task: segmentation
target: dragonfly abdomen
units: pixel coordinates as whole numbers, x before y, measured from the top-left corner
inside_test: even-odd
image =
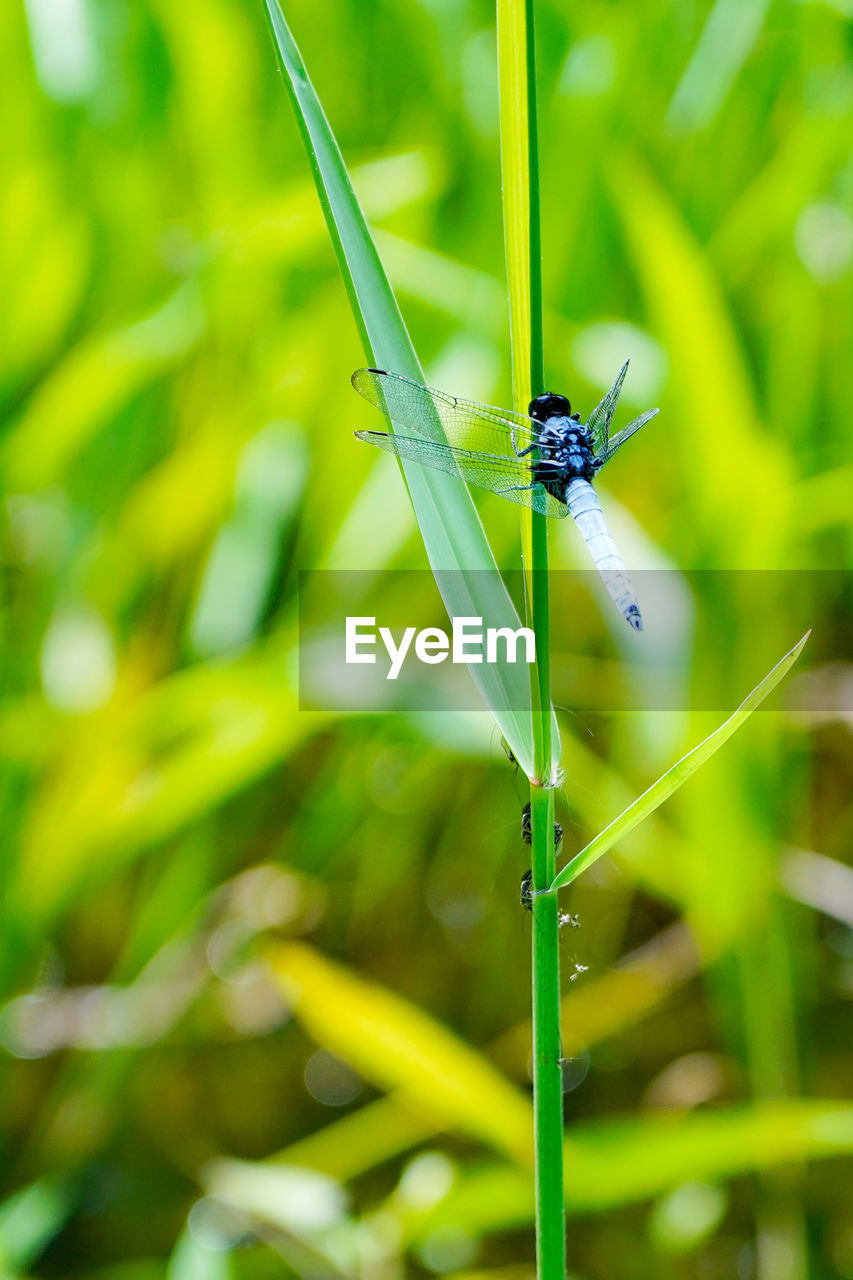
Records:
[[[615,605],[635,630],[642,630],[642,621],[638,604],[629,576],[606,524],[597,494],[590,483],[586,479],[578,477],[571,480],[567,486],[565,501],[588,547],[593,560]]]

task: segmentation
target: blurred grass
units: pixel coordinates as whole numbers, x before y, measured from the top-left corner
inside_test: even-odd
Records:
[[[399,480],[351,440],[362,420],[347,379],[363,358],[259,8],[225,0],[72,3],[16,2],[0,9],[10,127],[0,154],[0,270],[4,283],[0,674],[2,1204],[72,1182],[70,1202],[29,1219],[27,1274],[122,1279],[334,1273],[360,1238],[362,1273],[499,1273],[531,1258],[521,1170],[492,1162],[481,1113],[462,1132],[416,1116],[392,1129],[390,1082],[342,1075],[271,984],[253,946],[271,929],[292,935],[362,986],[392,992],[518,1096],[525,1083],[529,929],[516,900],[524,861],[513,776],[484,716],[342,716],[298,711],[295,667],[297,570],[333,564],[371,569],[380,589],[393,569],[425,564]],[[700,127],[670,129],[678,87],[707,46],[711,4],[681,10],[649,0],[636,7],[540,5],[546,379],[584,409],[597,400],[615,356],[632,355],[638,405],[661,402],[661,425],[607,476],[606,505],[633,568],[663,561],[693,568],[847,568],[853,546],[849,483],[853,79],[846,16],[826,4],[770,6],[750,44],[734,47]],[[566,1111],[600,1158],[571,1230],[576,1280],[653,1275],[691,1279],[853,1275],[848,1161],[815,1159],[842,1135],[850,1089],[850,929],[816,909],[820,886],[779,887],[789,845],[850,862],[849,617],[813,575],[811,665],[841,654],[825,716],[768,710],[570,891],[582,928],[563,931],[564,967],[589,966],[564,992],[564,1046],[572,1061]],[[495,402],[508,399],[493,16],[488,5],[365,8],[334,0],[323,16],[299,0],[286,9],[378,240],[429,381]],[[616,654],[587,616],[554,619],[555,690],[564,747],[566,859],[723,717],[709,713],[577,714],[561,671],[584,671],[584,705]],[[207,1203],[217,1160],[255,1165],[314,1145],[340,1161],[340,1202],[330,1195],[319,1263],[307,1219],[260,1226],[230,1251],[210,1247],[237,1229]],[[684,585],[700,627],[671,637],[671,659],[698,688],[717,669],[754,677],[759,653],[783,653],[800,630],[751,609],[749,583],[734,576]],[[724,1216],[680,1254],[663,1228],[685,1178],[726,1186]],[[672,925],[699,944],[646,999],[627,959]],[[476,501],[502,567],[518,567],[517,518],[489,496]],[[570,529],[551,537],[556,567],[581,563]],[[659,1108],[675,1109],[672,1145],[662,1149]]]

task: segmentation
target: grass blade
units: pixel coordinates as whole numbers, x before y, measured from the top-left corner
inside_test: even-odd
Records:
[[[608,158],[607,177],[614,208],[620,218],[653,329],[667,349],[672,367],[672,400],[684,424],[678,442],[682,464],[684,498],[695,518],[698,537],[705,530],[720,566],[736,563],[742,570],[786,563],[791,482],[790,463],[777,434],[760,426],[749,359],[731,311],[731,305],[710,262],[682,214],[640,160],[621,151]],[[725,386],[727,423],[738,443],[739,468],[731,468],[715,446],[719,388]],[[750,478],[759,472],[764,480],[759,493]]]
[[[708,759],[721,747],[779,683],[799,656],[809,636],[808,631],[801,639],[764,678],[725,722],[673,766],[627,808],[564,867],[551,884],[552,892],[573,882],[581,873],[612,848],[615,843],[634,829],[674,792]]]
[[[264,0],[270,24],[331,237],[370,364],[423,381],[423,375],[392,290],[355,195],[339,149],[277,0]],[[481,616],[485,626],[518,628],[521,624],[498,571],[472,499],[465,486],[454,477],[411,464],[402,466],[429,560],[449,616]],[[521,766],[529,776],[535,771],[527,667],[505,663],[484,663],[469,669],[484,699]]]
[[[561,1280],[565,1274],[565,1226],[563,1200],[563,1099],[560,1035],[559,929],[555,896],[542,892],[552,881],[555,871],[553,780],[559,760],[559,734],[553,722],[550,663],[550,626],[547,519],[530,509],[521,517],[528,613],[536,635],[536,663],[531,669],[531,699],[535,776],[546,788],[531,781],[530,796],[533,909],[532,968],[534,1114],[536,1158],[536,1240],[537,1274],[541,1280]],[[510,316],[513,397],[515,409],[525,413],[531,399],[545,390],[541,274],[536,53],[533,0],[497,0],[497,28],[503,216]]]
[[[567,1164],[578,1172],[566,1187],[566,1208],[571,1217],[597,1213],[652,1199],[685,1182],[726,1180],[798,1163],[847,1157],[853,1149],[853,1107],[847,1101],[794,1098],[720,1107],[713,1110],[590,1121],[577,1125],[566,1145]],[[516,1167],[491,1165],[470,1172],[458,1180],[443,1201],[410,1228],[415,1239],[430,1231],[452,1228],[477,1234],[523,1228],[532,1218],[534,1208],[532,1178]]]
[[[769,6],[769,0],[715,0],[695,50],[677,86],[667,114],[667,124],[678,134],[708,128],[721,108],[739,73],[753,51],[762,31]]]
[[[180,1238],[168,1263],[165,1280],[230,1280],[232,1273],[230,1258],[228,1252],[209,1249],[196,1240],[190,1232],[186,1231]]]
[[[421,1109],[473,1135],[524,1165],[532,1165],[530,1108],[527,1099],[484,1058],[424,1012],[401,997],[325,959],[321,954],[304,944],[290,943],[274,947],[267,956],[273,974],[298,1016],[318,1043],[344,1058],[367,1079],[384,1089],[395,1089]]]
[[[22,1271],[39,1258],[50,1242],[59,1233],[67,1218],[71,1207],[66,1188],[45,1179],[27,1186],[0,1204],[0,1273],[11,1276],[13,1272]]]

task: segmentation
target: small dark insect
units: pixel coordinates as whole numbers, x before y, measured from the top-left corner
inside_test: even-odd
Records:
[[[520,891],[520,901],[523,908],[532,912],[533,897],[532,884],[532,869],[528,869],[522,877]]]
[[[532,869],[528,869],[522,878],[520,889],[520,900],[522,907],[528,911],[532,911],[533,902],[532,875]],[[573,928],[580,928],[580,922],[577,915],[565,913],[559,913],[558,920],[559,929],[569,926]]]
[[[521,825],[521,834],[523,842],[529,846],[531,845],[532,837],[531,808],[529,801],[525,806],[522,812]],[[563,835],[563,829],[560,823],[554,822],[554,839],[555,849],[559,848]]]

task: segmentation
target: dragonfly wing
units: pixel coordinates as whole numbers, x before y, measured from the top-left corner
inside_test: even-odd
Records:
[[[533,483],[529,460],[513,457],[505,457],[451,447],[446,444],[412,437],[369,431],[358,431],[354,434],[360,439],[393,454],[401,459],[446,472],[478,487],[486,489],[516,503],[527,506],[540,513],[555,517],[563,517],[568,514],[568,507],[544,489],[542,485]]]
[[[352,386],[367,400],[387,416],[396,427],[413,432],[435,442],[513,459],[537,440],[539,429],[532,420],[521,414],[457,398],[419,383],[402,375],[375,369],[359,369],[352,376]]]
[[[654,408],[645,412],[637,417],[621,430],[610,440],[606,451],[603,457],[603,461],[607,461],[626,441],[659,412],[658,408]]]
[[[609,430],[628,367],[629,362],[626,361],[609,391],[605,395],[590,415],[587,425],[593,436],[594,450],[597,456],[602,458],[607,455]]]

